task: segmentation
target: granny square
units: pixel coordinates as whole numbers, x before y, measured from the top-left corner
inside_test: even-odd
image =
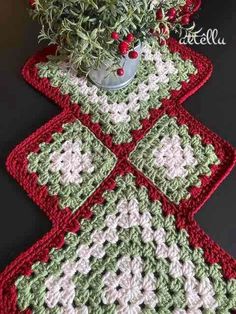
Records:
[[[132,84],[126,88],[113,93],[103,91],[94,86],[82,75],[77,76],[75,70],[66,60],[62,63],[55,60],[56,47],[49,47],[32,57],[23,68],[23,75],[27,81],[59,105],[64,110],[17,146],[8,157],[7,169],[39,207],[43,209],[52,223],[52,229],[28,250],[23,253],[0,274],[0,314],[104,314],[202,314],[229,314],[236,309],[236,261],[210,239],[196,223],[194,216],[236,164],[236,154],[234,148],[191,116],[182,106],[183,102],[206,82],[211,73],[212,67],[209,60],[171,39],[166,47],[144,46],[142,64]]]
[[[83,75],[78,75],[71,65],[67,62],[59,62],[55,56],[56,49],[53,47],[46,49],[29,60],[23,70],[23,75],[27,81],[57,103],[63,108],[67,107],[73,104],[79,105],[82,113],[87,114],[95,125],[99,125],[102,132],[110,136],[114,144],[123,144],[132,142],[133,138],[133,132],[142,128],[145,133],[145,128],[143,121],[152,120],[153,116],[158,115],[159,109],[176,102],[181,103],[203,85],[209,77],[212,71],[212,66],[209,60],[174,40],[170,39],[167,46],[159,46],[157,43],[152,46],[145,44],[143,48],[143,53],[142,60],[137,75],[133,81],[128,87],[121,90],[111,92],[102,90],[91,84],[88,79]]]
[[[16,168],[9,170],[14,172],[18,179],[22,180],[22,176],[26,176],[21,183],[25,183],[27,177],[31,183],[33,180],[37,190],[34,194],[37,199],[38,190],[44,191],[47,195],[52,196],[58,200],[58,205],[60,209],[70,208],[72,212],[76,211],[84,202],[97,188],[114,168],[116,161],[114,154],[100,142],[88,128],[81,123],[77,117],[77,112],[71,108],[60,115],[44,126],[14,150],[8,159],[10,164],[14,159],[14,164]],[[29,193],[33,193],[34,189],[30,184],[23,185]],[[40,204],[46,200],[40,193]]]
[[[203,200],[207,199],[221,181],[220,178],[223,172],[228,173],[235,163],[235,153],[228,143],[224,141],[197,121],[183,108],[170,108],[160,116],[156,123],[136,146],[133,152],[130,153],[129,159],[133,165],[150,179],[160,191],[166,195],[171,202],[182,208],[190,208],[194,211],[200,207]]]
[[[218,165],[220,162],[215,153],[213,145],[203,145],[201,138],[198,134],[190,136],[187,125],[178,125],[176,119],[164,114],[158,121],[147,136],[139,143],[134,153],[131,154],[131,161],[146,175],[150,178],[165,195],[174,203],[179,204],[182,199],[188,199],[190,195],[187,189],[191,186],[201,186],[200,177],[204,175],[211,176],[211,165]]]
[[[190,60],[183,60],[177,53],[172,55],[166,46],[159,49],[145,45],[143,49],[142,61],[135,79],[127,88],[120,91],[111,91],[113,92],[104,91],[93,85],[84,76],[78,77],[76,71],[67,63],[60,63],[53,61],[38,64],[38,73],[40,78],[48,78],[52,86],[59,88],[62,94],[69,94],[72,102],[80,104],[83,112],[91,115],[93,122],[98,122],[102,127],[105,132],[113,135],[115,143],[122,143],[131,141],[131,136],[130,131],[140,128],[140,119],[148,117],[148,113],[151,108],[159,108],[161,105],[161,99],[170,97],[170,91],[181,89],[181,81],[188,81],[190,75],[196,73],[197,70]]]
[[[93,215],[91,220],[82,219],[79,232],[66,232],[64,243],[61,248],[51,248],[47,262],[38,261],[33,263],[30,274],[17,276],[14,283],[17,291],[16,302],[21,312],[30,308],[33,313],[64,313],[68,314],[107,313],[164,313],[168,314],[207,313],[229,313],[230,309],[236,306],[236,280],[222,276],[224,272],[218,262],[209,263],[210,255],[204,256],[204,250],[199,246],[193,245],[197,238],[188,232],[189,226],[185,225],[186,221],[174,215],[161,197],[150,188],[145,180],[140,178],[141,185],[135,183],[136,177],[130,173],[122,176],[118,175],[115,179],[115,189],[103,191],[104,202],[91,208]],[[211,243],[212,252],[218,249]],[[196,229],[192,221],[187,224],[192,224],[191,229]]]

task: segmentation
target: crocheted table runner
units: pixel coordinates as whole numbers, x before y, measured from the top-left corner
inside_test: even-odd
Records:
[[[99,90],[83,77],[78,77],[69,63],[57,63],[51,56],[55,53],[55,47],[49,47],[29,60],[22,71],[25,79],[59,105],[64,110],[15,148],[7,160],[8,170],[22,186],[35,203],[43,209],[53,224],[51,231],[7,267],[0,277],[0,313],[72,314],[105,313],[135,314],[139,313],[184,314],[217,313],[222,314],[229,313],[236,308],[236,262],[203,232],[194,219],[194,215],[235,165],[235,149],[192,117],[181,104],[209,78],[212,68],[208,59],[170,39],[168,47],[161,47],[157,50],[148,46],[144,47],[142,64],[136,77],[131,85],[125,89],[112,93]]]

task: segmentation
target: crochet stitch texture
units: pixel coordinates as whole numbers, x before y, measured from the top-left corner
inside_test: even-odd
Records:
[[[105,204],[92,208],[94,215],[91,221],[82,220],[79,234],[70,233],[66,236],[64,249],[50,251],[50,263],[38,263],[33,265],[34,277],[21,276],[16,283],[18,291],[19,307],[23,310],[30,306],[35,313],[42,313],[47,311],[55,313],[155,313],[200,313],[207,310],[213,312],[219,309],[226,313],[235,302],[236,280],[230,280],[227,284],[223,279],[218,265],[209,266],[205,263],[202,249],[191,249],[188,240],[189,236],[185,230],[178,231],[175,226],[175,219],[173,215],[164,216],[161,201],[150,202],[146,188],[135,186],[133,175],[116,178],[116,190],[107,192],[103,195],[105,199]]]
[[[180,57],[178,53],[170,53],[170,50],[166,47],[154,50],[149,46],[145,45],[143,49],[143,60],[135,79],[126,89],[114,92],[103,91],[95,86],[91,86],[86,77],[77,77],[76,73],[70,65],[65,63],[59,64],[52,61],[38,64],[39,74],[40,78],[48,78],[53,86],[59,88],[63,94],[70,95],[72,102],[81,103],[81,109],[84,113],[91,114],[94,122],[99,122],[105,132],[113,135],[114,142],[118,144],[132,141],[130,131],[140,128],[140,120],[148,117],[150,108],[160,108],[162,98],[170,99],[170,90],[181,90],[181,82],[189,80],[189,76],[197,72],[197,70],[189,59],[185,60]]]
[[[142,65],[136,78],[126,89],[112,93],[99,90],[83,77],[77,77],[71,66],[66,62],[58,64],[49,56],[55,54],[55,47],[50,47],[32,57],[24,66],[23,75],[28,82],[58,104],[64,110],[15,148],[8,158],[7,168],[35,202],[45,211],[53,225],[51,231],[13,262],[0,276],[0,313],[71,314],[104,313],[136,314],[140,313],[181,314],[226,314],[236,310],[236,262],[206,235],[195,222],[194,215],[235,165],[236,158],[235,151],[231,146],[192,117],[181,105],[185,100],[206,82],[210,75],[212,67],[208,59],[181,45],[171,38],[167,47],[155,48],[145,46]]]
[[[107,176],[114,166],[116,162],[115,156],[99,141],[96,138],[88,129],[81,125],[80,121],[76,120],[75,122],[62,125],[62,132],[52,134],[53,139],[52,143],[41,143],[39,152],[35,153],[31,153],[27,156],[28,162],[28,167],[29,173],[38,173],[38,183],[43,186],[47,185],[49,194],[52,195],[58,195],[59,199],[59,204],[62,209],[68,207],[73,211],[78,209],[86,199],[99,185]]]

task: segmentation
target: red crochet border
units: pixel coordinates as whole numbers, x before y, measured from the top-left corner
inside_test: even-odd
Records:
[[[187,230],[190,236],[190,242],[193,247],[201,247],[204,251],[206,261],[211,264],[218,263],[222,266],[223,273],[226,278],[236,278],[236,261],[209,238],[207,234],[201,229],[193,218],[193,214],[187,215],[177,208],[167,200],[149,180],[125,159],[120,159],[111,174],[105,179],[101,185],[74,216],[68,210],[62,211],[56,206],[54,198],[49,198],[45,189],[35,185],[35,176],[30,179],[25,177],[25,162],[23,168],[21,162],[24,160],[26,152],[32,149],[36,152],[37,148],[35,141],[50,141],[50,135],[45,133],[49,128],[51,132],[60,131],[61,122],[70,121],[74,121],[77,107],[73,113],[68,107],[60,114],[33,134],[18,146],[15,149],[11,154],[7,162],[7,166],[9,171],[28,192],[32,190],[31,196],[38,205],[39,203],[53,223],[52,230],[46,234],[43,238],[36,242],[30,249],[23,253],[13,262],[8,266],[0,276],[0,313],[4,314],[15,313],[21,313],[17,308],[17,294],[14,282],[20,274],[31,275],[31,265],[37,261],[42,261],[46,262],[49,258],[49,251],[54,247],[62,247],[64,243],[64,236],[67,231],[76,232],[79,230],[78,220],[82,218],[90,219],[92,215],[90,208],[95,204],[102,204],[104,200],[102,196],[105,190],[114,190],[116,185],[115,180],[118,175],[124,175],[131,172],[136,178],[137,186],[144,186],[148,188],[150,200],[161,200],[165,214],[175,214],[177,228]],[[42,206],[41,198],[47,196],[46,207]],[[181,109],[178,113],[181,119],[187,119],[182,117],[182,113]],[[212,135],[211,131],[206,137],[206,142],[208,137]],[[195,120],[197,130],[200,126]],[[51,213],[51,207],[50,202],[54,207]],[[31,313],[30,309],[23,313]],[[198,130],[203,133],[207,130]],[[172,114],[177,113],[173,110]]]
[[[185,100],[193,94],[205,84],[212,74],[213,67],[211,62],[206,57],[179,43],[175,39],[171,38],[168,42],[170,51],[179,53],[183,59],[191,59],[198,71],[197,75],[191,75],[188,82],[183,82],[181,90],[172,90],[170,99],[163,99],[161,109],[151,109],[149,119],[144,119],[142,122],[142,129],[132,131],[132,135],[133,139],[132,143],[132,147],[128,144],[117,145],[113,143],[112,136],[104,133],[101,127],[98,123],[93,123],[90,115],[84,115],[85,124],[89,126],[96,135],[99,138],[113,151],[119,156],[123,156],[123,154],[129,155],[130,151],[134,148],[137,142],[137,138],[143,137],[146,133],[155,123],[161,111],[168,107],[178,104],[182,104]],[[63,95],[59,88],[54,87],[50,84],[50,80],[46,78],[40,78],[38,74],[38,70],[36,66],[38,63],[47,61],[47,56],[50,55],[55,54],[56,50],[56,46],[51,46],[46,48],[29,59],[22,70],[22,74],[25,80],[37,90],[44,94],[48,98],[64,109],[72,105],[69,95]]]
[[[213,66],[210,60],[206,57],[196,52],[190,48],[180,43],[176,40],[174,38],[170,38],[167,43],[169,48],[172,53],[178,52],[184,60],[189,59],[191,60],[198,71],[197,75],[191,75],[188,82],[183,82],[182,87],[179,91],[175,90],[171,92],[171,100],[179,103],[183,103],[186,99],[196,92],[207,82],[211,75],[213,70]],[[37,90],[44,94],[48,98],[52,100],[62,108],[69,106],[71,104],[69,95],[62,95],[59,89],[51,86],[49,79],[45,78],[40,78],[38,74],[38,70],[36,64],[47,61],[47,56],[56,54],[56,46],[53,45],[46,48],[29,58],[22,70],[22,74],[25,80]]]
[[[208,59],[179,44],[172,39],[168,42],[172,50],[180,52],[183,58],[191,58],[198,69],[198,75],[192,76],[189,83],[183,85],[180,92],[172,92],[172,100],[164,100],[161,110],[151,110],[150,119],[142,120],[142,128],[133,132],[133,140],[130,144],[114,145],[110,136],[103,133],[99,125],[92,123],[90,116],[81,113],[79,106],[71,104],[68,96],[63,96],[58,89],[51,87],[48,80],[39,78],[35,64],[46,60],[47,55],[55,51],[55,47],[49,47],[29,60],[25,66],[22,73],[26,80],[37,89],[64,108],[63,112],[50,121],[15,148],[7,160],[7,167],[12,176],[19,182],[29,195],[45,212],[53,224],[51,231],[33,245],[30,249],[23,253],[0,274],[0,314],[19,313],[16,303],[16,289],[13,282],[20,274],[30,275],[32,264],[37,261],[47,261],[49,257],[49,252],[52,247],[62,247],[64,243],[64,236],[67,231],[79,231],[79,219],[84,218],[90,218],[92,214],[90,208],[95,204],[103,202],[102,194],[107,189],[111,190],[115,188],[115,179],[117,175],[123,175],[127,173],[133,173],[137,179],[137,184],[147,186],[151,200],[160,199],[163,203],[164,211],[175,215],[178,228],[185,228],[190,235],[190,242],[193,247],[200,247],[204,250],[206,261],[212,264],[217,262],[221,265],[225,278],[236,278],[236,261],[208,237],[200,228],[194,219],[194,215],[228,174],[236,163],[236,155],[234,150],[230,145],[208,129],[195,119],[181,106],[175,105],[182,103],[206,82],[212,71],[212,66]],[[68,208],[61,212],[58,206],[58,198],[49,196],[46,187],[39,187],[36,175],[27,173],[26,157],[30,151],[37,151],[39,142],[51,140],[51,133],[61,131],[61,123],[72,121],[77,118],[81,119],[82,123],[95,133],[100,140],[116,154],[118,161],[115,168],[99,187],[87,200],[74,216]],[[127,160],[128,155],[151,128],[163,113],[177,117],[179,124],[187,123],[191,134],[200,134],[204,143],[212,143],[216,149],[217,154],[221,161],[221,165],[212,167],[212,175],[209,179],[205,176],[201,178],[202,184],[201,189],[195,188],[191,189],[192,198],[188,201],[182,202],[178,207],[171,204],[155,186]],[[28,309],[25,313],[32,313]]]
[[[115,179],[117,175],[123,175],[130,172],[136,176],[138,185],[144,185],[149,189],[150,200],[161,199],[165,213],[175,215],[178,228],[185,228],[188,232],[190,236],[190,242],[193,247],[199,247],[203,248],[205,254],[205,258],[208,263],[219,263],[222,267],[225,278],[236,278],[236,261],[209,238],[200,228],[194,219],[194,214],[213,192],[220,183],[229,173],[236,161],[236,157],[234,149],[226,142],[213,133],[192,117],[184,108],[180,107],[168,106],[162,114],[166,113],[177,118],[180,124],[185,123],[189,124],[189,131],[193,134],[197,133],[201,135],[204,143],[211,143],[215,146],[217,154],[222,161],[220,166],[214,166],[212,169],[213,174],[210,179],[206,177],[202,177],[202,182],[203,188],[191,191],[195,198],[197,203],[193,201],[182,202],[179,207],[173,205],[166,198],[154,185],[127,160],[126,156],[120,157],[115,168],[99,187],[87,200],[73,216],[69,209],[59,210],[57,197],[52,197],[48,195],[47,188],[38,185],[36,175],[28,173],[26,157],[30,151],[38,151],[38,144],[43,141],[47,142],[51,142],[51,134],[62,130],[61,125],[67,122],[71,122],[78,118],[84,123],[86,118],[81,114],[78,106],[74,105],[69,108],[65,108],[62,113],[54,118],[30,136],[14,149],[7,161],[7,169],[11,174],[22,186],[33,200],[37,204],[43,209],[53,224],[52,230],[28,250],[11,263],[0,276],[0,313],[6,314],[13,313],[19,313],[16,303],[16,289],[14,285],[15,279],[21,274],[29,275],[31,272],[31,265],[38,260],[43,261],[47,261],[49,257],[49,252],[52,247],[61,247],[64,242],[64,234],[69,231],[78,231],[79,227],[78,221],[82,218],[90,218],[92,214],[90,208],[95,204],[102,203],[103,199],[102,195],[105,190],[111,190],[115,188]],[[29,309],[24,313],[30,313]],[[199,194],[199,190],[204,192]]]
[[[46,186],[39,186],[38,181],[37,174],[29,173],[27,168],[28,164],[27,157],[30,152],[38,152],[40,142],[51,142],[53,133],[62,131],[62,124],[75,121],[77,118],[86,126],[96,134],[98,133],[93,124],[89,123],[88,119],[88,115],[82,114],[78,105],[73,105],[65,109],[58,115],[27,138],[12,151],[7,160],[7,169],[39,207],[46,211],[50,220],[54,223],[60,224],[63,220],[65,216],[70,218],[71,214],[70,208],[62,211],[58,208],[58,198],[55,196],[50,196]],[[175,206],[177,212],[181,212],[185,215],[194,215],[197,211],[211,195],[224,178],[230,172],[236,161],[236,157],[235,150],[225,141],[204,126],[187,112],[183,107],[170,106],[157,112],[153,120],[157,121],[162,115],[166,114],[177,118],[177,123],[181,125],[186,124],[191,135],[200,134],[203,144],[212,144],[215,148],[216,153],[221,162],[217,165],[211,167],[211,177],[203,176],[200,178],[202,183],[200,188],[194,187],[189,190],[192,196],[189,200],[182,201],[179,206]],[[123,145],[118,145],[111,149],[120,163],[128,158],[127,152],[132,152],[136,145],[145,135],[150,129],[149,127],[143,135],[143,132],[137,133],[134,141],[125,145],[125,153],[123,149]],[[97,137],[103,142],[102,135]]]

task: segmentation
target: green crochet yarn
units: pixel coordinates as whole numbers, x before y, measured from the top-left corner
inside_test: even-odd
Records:
[[[50,253],[50,258],[47,263],[37,262],[32,267],[33,273],[29,276],[21,276],[15,282],[18,294],[18,307],[22,311],[30,307],[34,313],[41,314],[78,313],[130,313],[159,313],[163,314],[180,313],[194,313],[194,309],[209,314],[219,313],[226,314],[236,307],[236,280],[224,280],[219,264],[209,265],[205,263],[202,249],[198,248],[194,249],[190,246],[186,229],[178,230],[175,226],[175,218],[171,215],[164,215],[160,201],[150,202],[146,188],[137,186],[131,174],[124,177],[118,177],[116,190],[104,192],[105,201],[103,205],[97,205],[92,208],[94,215],[91,221],[82,220],[79,234],[67,233],[65,240],[65,245],[60,249],[53,249]],[[130,310],[136,308],[137,312]],[[199,299],[194,300],[191,296]]]
[[[91,115],[93,122],[100,124],[104,132],[112,135],[115,143],[119,144],[132,141],[131,131],[140,128],[140,120],[148,117],[150,109],[154,108],[158,109],[161,105],[161,100],[165,98],[170,98],[170,90],[181,90],[181,82],[188,82],[191,74],[196,74],[197,71],[191,60],[183,60],[179,53],[171,53],[167,46],[160,47],[156,45],[149,48],[154,59],[155,52],[160,52],[162,63],[158,62],[158,70],[156,69],[154,61],[143,59],[136,76],[132,83],[128,87],[118,91],[113,92],[98,90],[96,95],[104,99],[104,96],[110,105],[114,104],[114,110],[119,113],[119,107],[117,104],[127,105],[131,103],[131,95],[139,95],[138,107],[127,111],[127,120],[115,123],[111,116],[112,112],[105,112],[97,101],[92,101],[88,96],[81,94],[84,88],[79,87],[75,80],[76,76],[76,72],[70,73],[60,70],[60,65],[56,62],[52,60],[45,63],[41,63],[37,65],[40,77],[49,79],[51,86],[59,88],[62,94],[71,96],[71,101],[80,105],[83,112]],[[148,99],[143,99],[140,95],[144,84],[150,85],[154,81],[158,82],[158,78],[148,78],[153,74],[163,78],[166,69],[162,68],[171,62],[175,71],[167,74],[165,78],[158,83],[158,88],[149,91],[148,95]],[[93,85],[87,82],[91,89]],[[121,109],[121,112],[125,110]]]
[[[211,174],[210,166],[219,164],[219,160],[216,155],[214,147],[211,145],[204,145],[199,135],[190,136],[187,125],[178,125],[175,118],[171,118],[167,115],[162,116],[156,124],[145,137],[137,146],[134,152],[131,152],[130,159],[135,166],[153,181],[158,188],[174,203],[179,204],[181,200],[187,200],[190,196],[188,189],[193,186],[200,186],[201,184],[200,177],[204,175],[210,176]],[[192,157],[195,159],[184,167],[185,175],[179,175],[172,179],[167,176],[167,168],[169,164],[178,169],[178,164],[176,164],[177,156],[169,151],[167,156],[164,156],[167,165],[162,165],[159,160],[159,165],[155,164],[154,151],[167,146],[161,143],[163,137],[167,137],[171,139],[176,136],[180,139],[180,145],[179,150],[187,149],[191,151]]]
[[[41,143],[39,153],[31,153],[28,157],[28,170],[32,173],[36,173],[38,177],[38,183],[43,186],[47,186],[49,194],[58,196],[59,200],[59,204],[62,209],[69,207],[72,211],[76,211],[88,197],[89,197],[108,175],[115,166],[116,159],[112,152],[108,149],[77,119],[75,122],[62,125],[63,131],[60,133],[54,133],[52,136],[53,140],[49,143]]]

